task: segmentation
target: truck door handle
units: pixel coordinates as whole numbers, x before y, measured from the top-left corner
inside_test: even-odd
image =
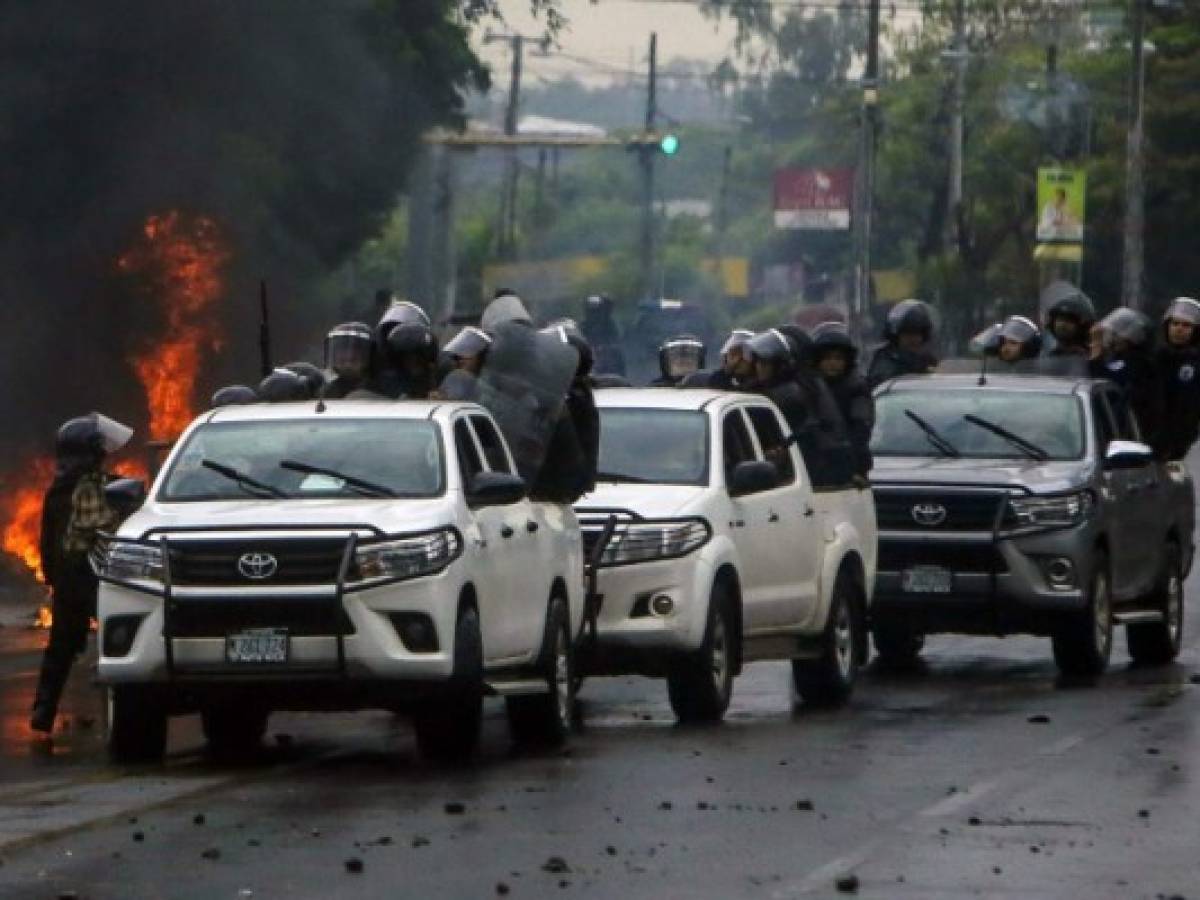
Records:
[[[731,526],[737,528],[744,527],[745,523],[744,520],[735,520],[731,522]]]
[[[805,518],[814,516],[815,512],[813,508],[809,507],[806,507],[804,513]]]
[[[539,524],[535,521],[531,520],[526,522],[526,531],[531,534],[537,532],[539,528]]]
[[[768,522],[773,523],[779,522],[780,518],[779,514],[775,511],[771,511],[768,517]]]
[[[504,525],[501,529],[500,533],[502,537],[507,539],[512,537],[514,533],[514,529],[508,525]]]

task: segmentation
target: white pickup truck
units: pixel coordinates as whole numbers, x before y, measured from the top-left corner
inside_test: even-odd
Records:
[[[439,759],[468,757],[478,742],[483,695],[505,695],[511,727],[519,740],[562,741],[571,727],[573,650],[585,601],[579,525],[570,507],[529,501],[505,443],[489,413],[473,403],[343,401],[226,407],[203,415],[181,436],[144,504],[92,556],[101,581],[99,677],[108,694],[109,749],[117,761],[150,760],[163,756],[169,715],[199,711],[210,747],[219,754],[241,753],[259,743],[271,710],[341,710],[377,707],[412,713],[421,751]]]
[[[582,670],[592,674],[638,673],[667,679],[671,706],[681,721],[715,721],[723,717],[731,698],[734,679],[746,662],[773,659],[791,660],[795,687],[805,704],[836,705],[846,701],[868,649],[865,624],[875,576],[877,547],[874,506],[869,489],[814,490],[779,409],[759,395],[702,390],[606,389],[596,393],[602,424],[598,487],[576,505],[588,549],[605,539],[597,553],[600,606]]]

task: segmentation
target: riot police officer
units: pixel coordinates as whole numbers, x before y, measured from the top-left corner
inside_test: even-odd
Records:
[[[1001,324],[998,334],[999,341],[996,351],[997,358],[1006,363],[1012,364],[1025,360],[1035,359],[1041,354],[1043,342],[1042,330],[1031,320],[1023,316],[1015,315],[1009,317]]]
[[[1162,382],[1164,417],[1159,437],[1161,454],[1168,460],[1183,459],[1200,434],[1200,301],[1187,297],[1178,297],[1170,303],[1163,318],[1160,343],[1155,355],[1158,375]]]
[[[1153,325],[1144,314],[1122,306],[1107,315],[1093,328],[1090,345],[1090,367],[1093,377],[1110,379],[1123,387],[1138,421],[1144,442],[1154,447],[1161,457],[1165,449],[1159,435],[1163,422],[1163,394],[1152,351]]]
[[[1069,282],[1055,281],[1048,285],[1041,293],[1041,304],[1045,311],[1046,330],[1054,340],[1054,345],[1049,352],[1049,356],[1067,356],[1088,357],[1090,332],[1096,320],[1095,309],[1089,297]]]
[[[594,365],[593,351],[576,322],[568,318],[552,322],[543,330],[576,349],[579,359],[575,374],[566,398],[566,412],[569,417],[580,457],[575,466],[574,477],[566,476],[562,493],[573,501],[594,490],[600,445],[600,418],[595,402],[591,373]],[[559,443],[569,441],[564,429],[557,429],[547,455],[555,455],[565,452],[573,456],[575,450],[562,447]],[[569,465],[563,468],[569,473]]]
[[[363,322],[348,322],[336,326],[328,332],[325,341],[325,366],[331,376],[324,388],[324,396],[333,399],[346,397],[357,391],[364,390],[370,380],[375,356],[375,343],[370,327]]]
[[[754,336],[754,332],[748,329],[737,328],[732,331],[720,348],[720,367],[714,370],[701,370],[683,378],[681,385],[687,387],[703,387],[721,390],[733,390],[750,380],[753,374],[753,363],[743,352],[745,346]]]
[[[442,399],[478,401],[479,397],[478,377],[486,360],[487,352],[492,343],[492,337],[481,329],[468,325],[442,347],[439,368],[443,373],[437,392]]]
[[[621,335],[613,314],[614,306],[612,299],[602,294],[589,296],[584,303],[584,314],[580,329],[592,350],[595,362],[592,371],[599,376],[615,375],[626,376],[626,363],[621,343]]]
[[[428,316],[420,307],[408,301],[396,301],[382,316],[375,330],[377,365],[369,386],[373,392],[392,399],[404,398],[425,399],[434,387],[438,347]]]
[[[847,326],[843,322],[832,321],[819,324],[812,332],[814,365],[817,371],[829,387],[844,422],[853,457],[855,475],[865,479],[873,463],[869,445],[875,419],[875,406],[871,390],[865,379],[857,370],[858,350],[850,336]]]
[[[667,339],[658,347],[660,377],[651,382],[651,386],[660,387],[680,386],[685,379],[703,369],[706,350],[704,343],[698,338],[688,334]]]
[[[934,332],[934,315],[931,307],[922,300],[908,299],[896,304],[888,313],[884,329],[885,342],[873,351],[868,367],[867,382],[873,388],[892,378],[910,374],[924,374],[934,370],[938,361],[932,347]]]
[[[263,402],[274,403],[298,402],[312,398],[309,385],[300,375],[290,369],[282,367],[277,367],[268,375],[261,380],[257,389],[258,396]]]
[[[210,405],[214,409],[226,406],[245,405],[258,402],[259,398],[254,389],[244,385],[236,384],[226,386],[219,389],[211,396]]]
[[[96,413],[67,421],[58,429],[55,446],[56,464],[55,477],[43,500],[40,543],[43,574],[52,591],[53,622],[42,662],[30,723],[33,730],[49,734],[53,729],[59,703],[75,657],[85,649],[90,620],[96,613],[98,582],[88,562],[99,532],[113,532],[121,517],[108,503],[104,491],[109,478],[102,468],[106,456],[127,445],[133,430]]]

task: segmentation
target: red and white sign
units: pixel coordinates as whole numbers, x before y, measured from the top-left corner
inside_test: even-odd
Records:
[[[775,226],[782,229],[845,230],[850,227],[854,177],[854,170],[850,168],[825,169],[792,167],[775,171],[774,179],[774,212]]]

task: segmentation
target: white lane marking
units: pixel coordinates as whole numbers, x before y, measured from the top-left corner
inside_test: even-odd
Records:
[[[1086,739],[1083,735],[1070,735],[1052,743],[1039,751],[1039,755],[1044,756],[1053,756],[1060,755],[1080,744]]]
[[[957,792],[946,797],[920,811],[918,815],[926,818],[946,816],[956,812],[969,805],[989,793],[997,787],[997,781],[985,781],[973,785],[962,791]]]

